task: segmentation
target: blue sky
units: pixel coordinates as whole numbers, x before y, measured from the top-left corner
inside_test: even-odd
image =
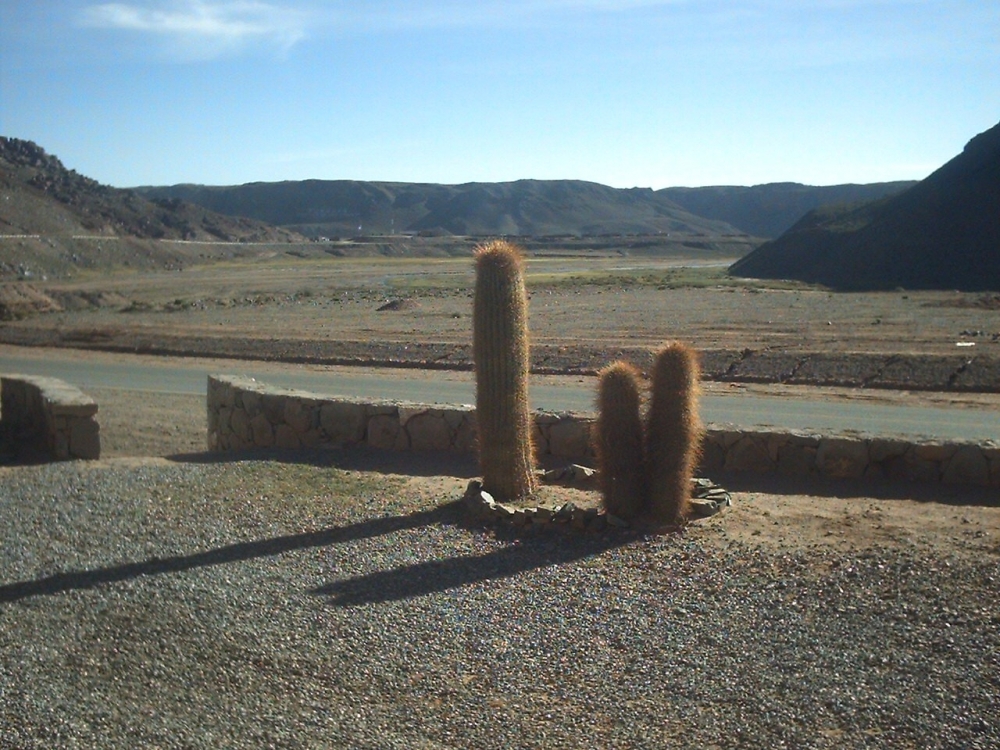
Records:
[[[922,178],[960,151],[969,138],[1000,121],[1000,2],[993,0],[429,0],[330,1],[308,0],[0,0],[0,134],[33,140],[83,174],[116,186],[188,182],[220,184],[317,178],[453,183],[562,178],[584,179],[618,187],[765,183],[781,181],[827,184]]]

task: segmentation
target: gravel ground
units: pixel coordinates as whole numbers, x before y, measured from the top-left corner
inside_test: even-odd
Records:
[[[969,553],[904,542],[887,545],[760,545],[725,533],[726,513],[686,533],[654,537],[546,534],[519,538],[468,524],[457,500],[474,466],[431,466],[419,481],[372,465],[371,455],[334,452],[288,461],[275,456],[217,462],[135,459],[0,468],[0,748],[369,747],[373,748],[650,747],[867,747],[990,748],[1000,746],[1000,547]]]

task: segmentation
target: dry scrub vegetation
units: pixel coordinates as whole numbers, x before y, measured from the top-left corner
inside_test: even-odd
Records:
[[[821,288],[777,282],[750,282],[725,276],[725,262],[688,258],[576,257],[534,256],[527,261],[532,340],[536,344],[571,345],[591,342],[609,346],[657,346],[668,337],[684,340],[701,349],[770,349],[787,351],[940,354],[970,353],[1000,355],[1000,307],[981,294],[946,292],[831,293]],[[351,258],[303,259],[280,257],[198,266],[179,271],[127,272],[54,282],[8,285],[3,295],[35,298],[36,308],[63,308],[7,324],[12,326],[53,329],[97,336],[103,331],[133,330],[155,335],[194,335],[224,338],[415,342],[468,342],[470,335],[472,264],[468,258]],[[38,302],[39,294],[56,304]]]

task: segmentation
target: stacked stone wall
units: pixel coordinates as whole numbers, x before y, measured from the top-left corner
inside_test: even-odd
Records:
[[[55,378],[12,374],[0,376],[0,438],[9,452],[24,456],[48,456],[57,460],[78,459],[96,459],[100,457],[100,429],[96,417],[98,406],[94,400],[75,387]]]
[[[227,376],[210,376],[208,384],[208,448],[216,452],[266,448],[298,449],[322,446],[362,446],[398,450],[473,452],[476,448],[475,409],[471,406],[444,406],[385,401],[357,401],[271,387],[252,379]],[[802,432],[763,432],[709,424],[703,446],[700,471],[770,472],[794,476],[903,480],[1000,487],[1000,443],[919,442],[870,436],[827,436]],[[586,414],[538,412],[534,415],[536,452],[540,460],[594,461],[591,433],[594,417]]]

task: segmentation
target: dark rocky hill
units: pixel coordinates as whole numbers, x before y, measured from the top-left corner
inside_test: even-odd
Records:
[[[811,210],[824,206],[848,204],[874,200],[897,193],[914,185],[914,180],[883,183],[813,186],[796,183],[772,183],[753,186],[675,187],[663,189],[657,192],[693,214],[724,221],[753,236],[772,239],[786,231]]]
[[[139,268],[179,268],[208,253],[228,257],[250,251],[228,249],[223,243],[285,243],[305,240],[289,229],[272,227],[260,221],[218,214],[197,205],[177,200],[150,200],[134,192],[106,186],[65,167],[60,160],[32,142],[0,136],[0,279],[71,275],[81,270],[125,266]],[[195,248],[184,242],[204,243]]]
[[[276,241],[298,239],[294,233],[253,220],[241,219],[208,211],[201,206],[177,200],[150,200],[132,191],[110,187],[65,168],[61,161],[30,141],[0,137],[0,188],[4,193],[4,199],[0,204],[0,234],[86,234],[153,239],[167,239],[221,241]]]
[[[900,194],[874,202],[847,208],[814,210],[779,238],[758,248],[731,266],[730,274],[743,277],[796,279],[849,290],[906,288],[917,289],[1000,290],[1000,123],[969,141],[963,152],[922,181]]]
[[[145,196],[155,198],[179,198],[226,214],[250,216],[313,236],[352,236],[358,234],[409,232],[460,235],[558,235],[645,234],[675,233],[712,236],[746,234],[723,221],[696,216],[651,189],[617,189],[589,182],[569,180],[523,180],[505,183],[473,183],[458,185],[377,182],[308,180],[297,182],[260,183],[223,187],[192,185],[135,188]]]

